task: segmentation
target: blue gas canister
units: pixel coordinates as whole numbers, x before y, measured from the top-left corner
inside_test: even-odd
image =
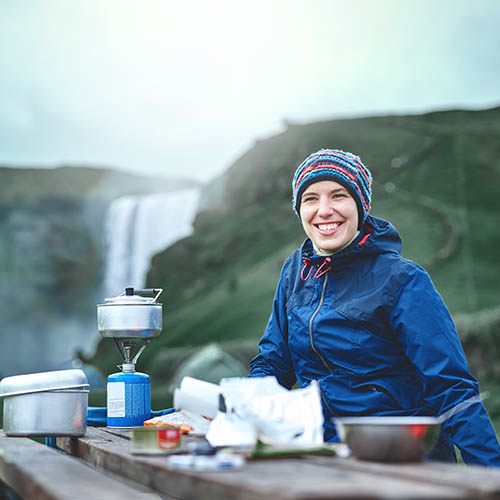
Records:
[[[150,378],[147,374],[135,372],[135,364],[131,363],[124,363],[122,366],[122,372],[115,373],[108,376],[107,383],[107,427],[129,427],[142,426],[145,420],[151,418],[151,405]]]

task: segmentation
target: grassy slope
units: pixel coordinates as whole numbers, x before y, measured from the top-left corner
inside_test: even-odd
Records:
[[[16,208],[30,206],[37,206],[40,200],[67,199],[74,200],[84,198],[100,198],[108,200],[129,194],[148,194],[155,190],[164,192],[174,189],[194,185],[194,181],[179,179],[168,179],[143,176],[106,168],[94,168],[81,166],[49,168],[12,168],[0,166],[0,208],[12,206]]]
[[[336,147],[357,152],[373,172],[375,180],[372,214],[392,220],[403,238],[403,254],[427,267],[453,314],[467,313],[500,305],[500,295],[495,278],[500,235],[495,231],[500,191],[500,148],[498,139],[500,130],[500,109],[474,112],[443,112],[417,116],[383,117],[332,121],[290,126],[286,132],[257,143],[225,173],[226,211],[214,210],[199,214],[194,235],[179,242],[155,257],[148,280],[150,286],[163,286],[165,307],[164,331],[145,352],[140,361],[141,369],[150,372],[158,385],[166,384],[164,366],[177,362],[197,346],[217,341],[234,350],[235,344],[240,344],[242,356],[250,357],[266,323],[282,261],[304,239],[301,227],[291,209],[290,184],[294,169],[307,154],[322,147]],[[94,361],[107,374],[113,369],[119,354],[104,340]]]
[[[0,183],[9,188],[0,190],[0,203],[7,205],[12,204],[16,207],[20,201],[27,205],[32,198],[36,200],[42,197],[49,197],[65,196],[78,198],[87,193],[97,184],[107,171],[83,167],[70,168],[64,167],[51,169],[33,168],[14,168],[0,167]]]

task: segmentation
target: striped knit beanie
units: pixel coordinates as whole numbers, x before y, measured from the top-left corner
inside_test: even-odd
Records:
[[[359,157],[351,153],[332,149],[322,149],[312,154],[303,161],[296,171],[292,182],[293,198],[293,206],[300,219],[300,211],[301,197],[305,189],[311,184],[323,180],[332,180],[344,186],[355,200],[358,208],[359,226],[365,221],[370,209],[372,176],[369,170],[364,166]]]

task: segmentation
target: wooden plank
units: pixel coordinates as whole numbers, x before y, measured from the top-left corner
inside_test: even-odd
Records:
[[[457,465],[437,462],[429,462],[389,464],[334,457],[334,461],[337,467],[348,470],[353,470],[399,478],[431,483],[438,485],[447,485],[457,487],[466,492],[472,498],[500,498],[500,469],[491,467]],[[307,459],[318,464],[326,464],[328,457],[310,457]]]
[[[275,500],[314,500],[337,499],[443,499],[468,498],[461,489],[450,486],[441,486],[421,481],[335,467],[335,462],[315,463],[301,458],[264,460],[249,462],[242,470],[209,472],[200,472],[169,470],[165,456],[153,457],[131,454],[128,436],[101,428],[89,428],[84,438],[57,438],[57,443],[66,450],[94,465],[135,480],[156,491],[184,500],[196,499],[245,500],[258,500],[271,497]]]
[[[143,486],[133,487],[127,484],[123,480],[97,471],[82,461],[27,438],[15,437],[8,437],[0,431],[0,479],[19,495],[23,498],[31,500],[87,500],[91,498],[105,498],[109,500],[121,500],[128,498],[150,500],[162,498]]]

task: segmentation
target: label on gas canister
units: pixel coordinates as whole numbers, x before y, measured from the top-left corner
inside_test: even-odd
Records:
[[[126,417],[125,408],[125,382],[113,382],[107,384],[107,411],[108,417]]]

